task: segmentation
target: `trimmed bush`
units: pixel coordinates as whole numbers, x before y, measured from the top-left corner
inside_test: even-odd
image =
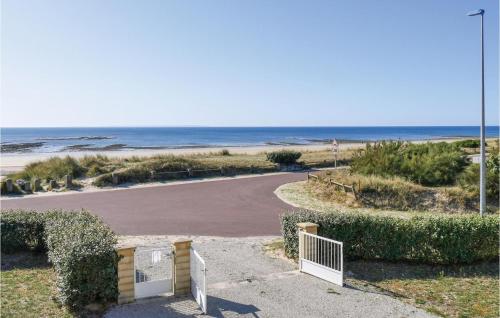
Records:
[[[437,143],[414,144],[402,142],[382,142],[372,145],[368,144],[366,149],[358,151],[353,158],[351,168],[353,172],[359,173],[365,175],[376,175],[386,177],[390,177],[397,176],[402,177],[410,181],[429,186],[449,185],[454,183],[459,173],[461,173],[467,164],[464,152],[456,145],[443,142]]]
[[[11,211],[9,212],[3,212],[0,214],[1,224],[1,248],[3,253],[11,253],[21,251],[33,250],[36,251],[45,251],[45,219],[43,215],[34,211]]]
[[[58,218],[47,220],[46,236],[49,260],[54,266],[57,276],[57,283],[61,302],[72,307],[81,307],[89,303],[115,301],[118,295],[117,278],[117,271],[118,257],[115,251],[116,237],[109,227],[97,217],[87,212],[61,214]]]
[[[85,211],[74,212],[51,211],[43,213],[22,210],[1,212],[2,252],[17,252],[23,250],[30,250],[47,251],[49,261],[53,264],[57,277],[57,285],[61,303],[72,308],[80,308],[90,303],[115,301],[118,295],[117,282],[117,272],[118,256],[115,251],[116,237],[109,227],[97,217]]]
[[[297,222],[313,222],[319,224],[319,235],[344,242],[344,254],[347,259],[356,259],[398,261],[405,261],[434,264],[445,264],[472,263],[477,261],[498,259],[499,253],[498,247],[499,239],[498,235],[499,221],[498,216],[489,216],[481,217],[477,215],[459,216],[419,216],[407,218],[390,217],[356,213],[335,212],[327,214],[309,211],[297,211],[284,214],[281,218],[282,230],[286,254],[294,258],[298,257],[298,245]]]
[[[266,154],[267,160],[277,164],[281,164],[288,165],[295,164],[302,154],[300,152],[288,150],[282,150],[278,151],[270,152]]]

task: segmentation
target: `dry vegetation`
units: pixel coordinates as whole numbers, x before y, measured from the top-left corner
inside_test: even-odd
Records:
[[[426,187],[410,182],[398,177],[385,178],[376,176],[367,176],[352,174],[348,171],[329,171],[317,174],[318,179],[312,179],[306,185],[307,190],[317,198],[342,204],[352,207],[358,207],[410,211],[455,212],[469,212],[477,210],[477,196],[458,187]],[[329,179],[344,184],[353,185],[356,195],[355,197],[351,192],[346,192],[330,183]]]
[[[46,185],[50,179],[60,181],[66,175],[71,175],[77,180],[93,180],[93,184],[97,186],[106,186],[112,183],[112,172],[120,177],[120,182],[135,183],[187,178],[189,174],[185,173],[189,168],[192,172],[191,177],[208,177],[213,176],[272,172],[279,171],[278,165],[269,161],[266,153],[250,154],[234,154],[225,149],[219,152],[182,155],[160,155],[145,157],[134,157],[122,158],[99,155],[86,156],[78,159],[67,156],[63,158],[55,157],[42,161],[32,163],[26,166],[22,171],[7,176],[14,180],[21,179],[32,182],[36,178],[41,179],[42,185]],[[307,167],[321,167],[334,165],[334,158],[331,151],[304,151],[297,163]],[[348,150],[338,155],[338,165],[345,165],[352,156],[354,151]]]

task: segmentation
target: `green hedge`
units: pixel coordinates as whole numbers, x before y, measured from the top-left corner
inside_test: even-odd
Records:
[[[290,257],[298,258],[298,248],[297,223],[302,222],[311,222],[319,224],[319,235],[344,242],[344,254],[347,259],[359,259],[397,261],[405,261],[434,264],[444,264],[471,263],[476,261],[497,259],[499,255],[498,244],[498,238],[499,220],[497,216],[486,216],[482,218],[478,215],[466,216],[416,216],[408,218],[403,218],[344,212],[322,213],[308,211],[295,211],[284,214],[281,219],[285,250]]]
[[[1,248],[3,253],[11,253],[19,251],[31,250],[40,251],[45,251],[45,220],[44,215],[33,211],[11,211],[1,213]]]
[[[19,211],[1,211],[1,244],[3,252],[15,252],[23,250],[32,250],[47,251],[49,261],[53,264],[57,277],[57,285],[61,303],[73,308],[79,308],[90,303],[116,301],[118,295],[117,282],[117,270],[118,256],[115,251],[116,237],[109,227],[97,217],[85,211],[75,212],[52,211],[43,213],[31,211],[17,210]]]

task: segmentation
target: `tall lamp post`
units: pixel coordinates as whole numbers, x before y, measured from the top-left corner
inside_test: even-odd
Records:
[[[484,82],[484,15],[485,11],[483,9],[479,9],[468,13],[468,16],[481,16],[481,74],[482,78],[481,85],[481,117],[480,140],[480,214],[482,217],[485,212],[486,208],[486,167],[485,144],[485,105]]]

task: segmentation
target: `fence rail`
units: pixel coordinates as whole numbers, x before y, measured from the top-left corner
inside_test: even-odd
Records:
[[[324,179],[328,185],[332,186],[332,185],[343,190],[343,191],[347,193],[348,192],[352,193],[355,198],[357,197],[355,187],[355,185],[349,185],[338,182],[333,179],[329,178],[324,178]],[[308,181],[312,179],[318,181],[322,180],[319,176],[312,174],[308,173],[307,178]]]
[[[300,270],[339,285],[343,286],[343,243],[341,242],[326,238],[302,231],[299,231],[299,264]]]

